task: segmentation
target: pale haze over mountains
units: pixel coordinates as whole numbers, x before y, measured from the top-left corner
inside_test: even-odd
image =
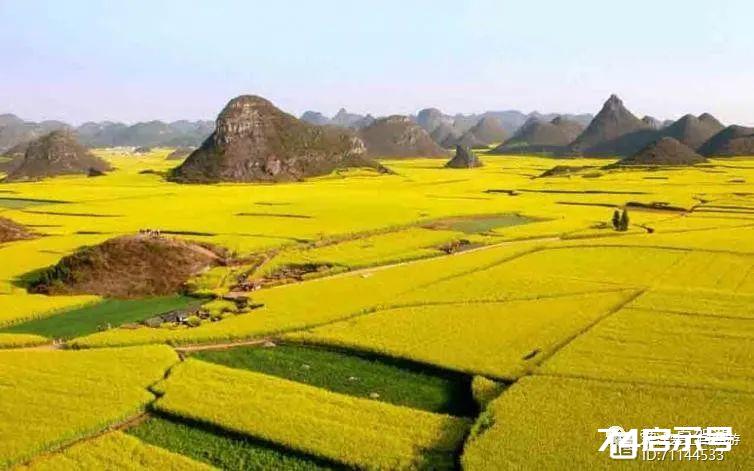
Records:
[[[754,14],[754,4],[746,1],[703,2],[692,0],[614,2],[609,5],[597,0],[537,3],[493,0],[381,2],[379,8],[367,9],[357,2],[326,0],[298,3],[294,10],[284,2],[239,1],[193,2],[135,0],[131,2],[0,2],[0,17],[7,19],[0,30],[0,57],[4,57],[0,81],[0,112],[12,112],[31,122],[55,119],[79,125],[85,121],[145,122],[156,118],[165,121],[210,119],[230,97],[245,93],[260,94],[296,116],[311,108],[331,117],[342,107],[362,115],[410,114],[432,105],[451,115],[510,109],[571,113],[594,112],[610,93],[617,93],[638,112],[663,119],[708,112],[722,121],[754,126],[754,96],[749,91],[754,78],[754,40],[749,23]]]

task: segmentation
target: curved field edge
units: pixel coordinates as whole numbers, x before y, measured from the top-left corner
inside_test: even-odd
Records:
[[[215,365],[189,358],[173,369],[169,377],[155,387],[161,395],[154,405],[157,410],[194,420],[211,422],[227,429],[284,445],[298,451],[340,462],[350,466],[395,469],[453,469],[454,453],[466,434],[470,424],[467,420],[344,395],[270,376]],[[235,410],[255,410],[254,414],[237,414]]]
[[[148,469],[157,469],[169,471],[209,471],[215,468],[187,457],[144,442],[130,435],[114,431],[75,444],[58,452],[37,457],[28,464],[15,468],[21,471],[64,471],[114,469],[134,471]]]
[[[30,458],[39,453],[50,451],[78,439],[94,434],[143,411],[154,397],[147,389],[150,385],[164,377],[165,371],[179,360],[177,354],[166,345],[76,351],[21,349],[0,351],[0,381],[2,392],[3,407],[0,411],[0,464],[8,466]]]

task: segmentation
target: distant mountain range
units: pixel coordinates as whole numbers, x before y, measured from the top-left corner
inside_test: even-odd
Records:
[[[436,108],[424,108],[414,115],[403,117],[393,116],[388,119],[352,113],[342,108],[332,118],[314,110],[303,113],[299,119],[310,124],[346,128],[372,138],[373,147],[379,148],[386,135],[395,130],[392,141],[420,141],[429,154],[437,153],[435,144],[447,149],[460,145],[471,148],[500,144],[494,151],[506,154],[528,153],[567,156],[630,156],[663,137],[671,138],[704,156],[719,155],[741,155],[754,153],[754,129],[740,126],[725,127],[712,116],[706,113],[699,116],[687,115],[676,121],[661,121],[648,115],[640,119],[629,111],[618,97],[613,94],[597,115],[586,114],[524,113],[516,110],[492,111],[476,114],[446,114]],[[77,127],[58,121],[28,122],[12,114],[2,114],[0,118],[0,154],[12,148],[21,149],[24,144],[56,130],[74,131],[81,145],[89,147],[199,147],[214,130],[215,121],[142,122],[130,125],[117,122],[89,122]],[[663,148],[670,148],[673,143],[668,141]]]
[[[516,110],[496,111],[474,114],[446,114],[436,108],[426,108],[408,117],[418,124],[434,137],[437,142],[447,147],[452,147],[458,143],[470,143],[475,142],[474,138],[481,142],[486,142],[493,136],[498,139],[502,136],[501,132],[508,136],[514,135],[524,123],[533,118],[544,121],[548,121],[560,117],[579,123],[585,127],[591,122],[593,115],[589,114],[575,114],[541,113],[535,111],[527,114]],[[307,111],[301,115],[300,119],[309,123],[319,125],[332,125],[360,129],[370,125],[375,119],[371,114],[363,115],[350,113],[342,107],[337,114],[330,118],[319,112],[313,111]],[[477,133],[486,135],[473,136],[466,134],[481,122],[477,129]],[[460,139],[466,135],[463,141]]]
[[[28,122],[12,114],[2,114],[0,118],[0,153],[20,144],[31,141],[56,130],[69,130],[75,132],[80,143],[88,147],[146,147],[163,146],[167,147],[198,146],[214,131],[214,122],[206,120],[194,121],[181,120],[169,123],[158,121],[141,122],[131,125],[109,121],[85,123],[77,127],[58,121]]]

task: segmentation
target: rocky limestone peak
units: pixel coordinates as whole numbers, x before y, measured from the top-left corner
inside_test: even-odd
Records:
[[[170,175],[171,180],[184,183],[230,181],[244,182],[265,181],[294,181],[329,173],[337,168],[354,167],[370,167],[378,169],[378,164],[362,157],[365,152],[364,144],[353,132],[340,128],[310,124],[280,110],[266,99],[251,95],[244,95],[232,99],[218,115],[215,132],[177,168]]]
[[[611,94],[611,95],[605,103],[603,109],[609,109],[616,110],[620,109],[624,107],[623,101],[615,94]]]
[[[245,138],[251,135],[257,139],[264,138],[265,117],[274,112],[275,108],[269,100],[253,95],[242,95],[231,100],[220,113],[216,121],[216,130],[214,136],[215,141],[219,144],[229,144],[238,138]]]
[[[684,166],[697,164],[706,161],[704,157],[698,154],[691,148],[674,138],[670,137],[663,137],[651,143],[635,154],[618,162],[615,166],[632,165],[653,165]]]
[[[25,150],[24,157],[6,177],[6,181],[27,180],[34,180],[58,175],[81,174],[88,174],[91,169],[103,172],[111,169],[108,163],[92,154],[77,141],[75,135],[68,129],[51,132],[29,143]]]
[[[706,112],[699,115],[698,119],[703,122],[708,123],[712,125],[719,126],[721,129],[725,127],[724,126],[719,120],[709,113]]]
[[[448,168],[474,168],[483,166],[482,163],[474,152],[468,147],[461,145],[456,145],[456,152],[453,158],[444,165]]]

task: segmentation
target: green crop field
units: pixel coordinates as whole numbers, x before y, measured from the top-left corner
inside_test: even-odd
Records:
[[[338,469],[338,465],[332,465],[322,460],[300,454],[239,434],[231,435],[225,430],[214,427],[201,426],[196,423],[185,423],[176,418],[160,416],[149,419],[127,430],[128,434],[132,435],[147,443],[188,457],[220,469],[249,470],[258,470],[283,469],[297,471],[309,471]]]
[[[69,176],[35,182],[3,183],[0,215],[32,229],[36,237],[0,245],[0,468],[19,465],[34,469],[484,469],[603,469],[614,463],[601,452],[599,428],[617,424],[634,427],[731,425],[742,436],[719,469],[750,469],[754,372],[754,168],[753,159],[713,159],[702,167],[589,171],[541,179],[539,174],[563,162],[541,157],[481,155],[485,167],[460,171],[445,169],[441,159],[383,160],[392,173],[352,170],[292,183],[188,185],[169,184],[160,174],[176,164],[164,159],[171,149],[158,149],[139,157],[112,150],[96,150],[117,169],[97,179]],[[230,260],[197,273],[174,294],[152,299],[105,299],[95,295],[53,296],[32,293],[28,280],[69,254],[142,229],[159,229],[163,235],[224,247]],[[175,309],[190,309],[196,322],[169,322],[149,327],[140,322]],[[610,222],[614,208],[627,206],[632,221],[627,231],[615,231]],[[613,161],[575,158],[568,165],[597,167]]]
[[[117,327],[129,323],[136,323],[159,314],[200,304],[196,299],[179,296],[130,300],[106,300],[94,305],[60,313],[46,318],[29,321],[0,329],[0,333],[34,334],[55,339],[65,339],[85,335],[99,331]]]
[[[318,348],[310,348],[294,345],[280,345],[272,348],[244,347],[224,350],[200,352],[194,356],[198,359],[231,367],[256,371],[327,389],[336,392],[364,398],[372,397],[382,401],[429,411],[462,415],[472,413],[469,383],[466,377],[448,372],[435,372],[423,371],[415,365],[409,364],[402,365],[384,358],[373,358]]]

